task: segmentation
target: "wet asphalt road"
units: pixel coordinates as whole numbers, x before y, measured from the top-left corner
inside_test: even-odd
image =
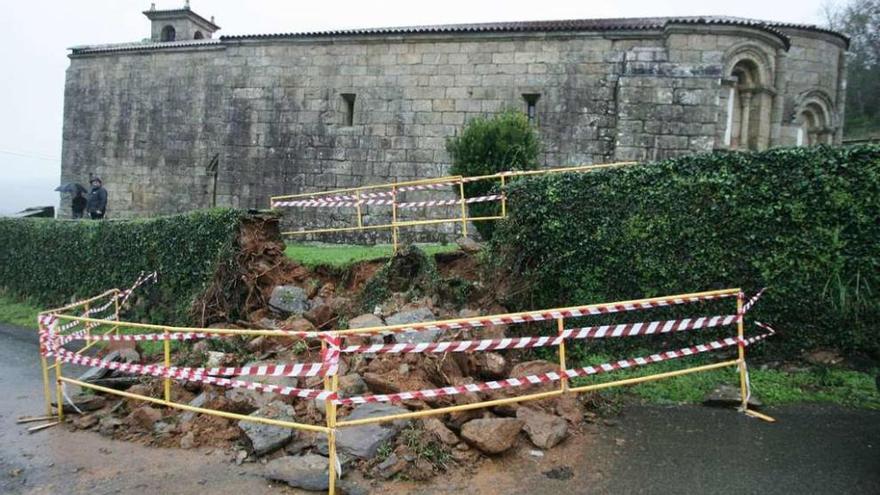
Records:
[[[631,407],[625,410],[618,426],[602,430],[603,445],[616,445],[618,439],[623,439],[623,447],[613,448],[613,457],[606,476],[608,493],[655,494],[694,493],[769,494],[880,494],[880,411],[851,410],[825,405],[800,405],[767,410],[778,422],[770,424],[731,411],[697,406],[663,408],[657,407]]]
[[[471,475],[439,476],[428,484],[374,484],[370,493],[493,493],[728,494],[880,494],[880,411],[853,410],[823,405],[798,405],[766,410],[779,421],[772,425],[731,411],[694,406],[628,406],[614,426],[589,426],[584,434],[570,439],[537,460],[527,454],[532,447],[525,445],[499,458],[486,461]],[[0,493],[54,494],[59,493],[205,493],[224,494],[301,493],[264,482],[252,466],[230,464],[226,454],[151,448],[131,443],[108,440],[93,432],[73,432],[57,427],[31,435],[14,422],[18,416],[41,414],[43,407],[35,332],[0,325]],[[541,473],[567,466],[571,474],[565,479],[553,479]]]

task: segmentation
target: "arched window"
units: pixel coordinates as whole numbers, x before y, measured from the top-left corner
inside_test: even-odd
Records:
[[[175,41],[176,37],[176,32],[173,26],[167,25],[161,30],[161,41],[168,42]]]
[[[741,43],[730,48],[725,56],[725,85],[728,89],[727,100],[727,122],[723,139],[726,146],[731,149],[756,150],[766,149],[770,143],[771,113],[775,92],[773,85],[773,61],[763,48],[752,43]]]
[[[758,115],[758,110],[753,97],[756,89],[760,87],[760,74],[756,63],[748,59],[743,59],[735,64],[730,74],[734,81],[731,96],[733,103],[730,107],[731,111],[729,130],[730,134],[729,147],[736,149],[757,149],[757,144],[756,134],[757,128],[755,120]]]
[[[797,140],[796,144],[799,146],[813,146],[819,144],[830,144],[833,134],[830,129],[828,117],[825,108],[817,102],[813,101],[805,104],[799,112],[797,116],[797,122],[799,125],[797,131]]]
[[[194,35],[194,39],[199,40],[204,38],[203,33],[200,31],[196,31]]]

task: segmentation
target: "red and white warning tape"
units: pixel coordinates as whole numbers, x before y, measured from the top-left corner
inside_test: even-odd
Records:
[[[390,202],[386,203],[369,203],[363,200],[390,197],[395,195],[395,191],[380,191],[378,192],[363,192],[356,195],[320,196],[317,194],[311,198],[298,200],[281,200],[272,202],[272,207],[311,206],[320,206],[324,203],[345,203],[338,206],[355,206],[359,200],[362,205],[381,204],[391,204]],[[458,181],[448,182],[426,184],[419,184],[397,187],[397,193],[411,191],[420,191],[441,189],[456,185]]]
[[[437,200],[398,203],[392,199],[368,199],[359,201],[347,201],[305,200],[275,203],[276,205],[285,206],[318,207],[354,207],[359,205],[366,206],[372,206],[383,205],[388,206],[395,205],[401,209],[441,206],[449,206],[461,204],[461,199]],[[470,204],[483,202],[496,201],[501,199],[502,195],[488,195],[479,197],[465,198],[465,203]]]
[[[611,304],[587,305],[573,308],[562,311],[540,311],[525,313],[514,316],[502,316],[480,317],[465,321],[451,322],[429,322],[396,328],[378,327],[361,331],[348,333],[345,335],[363,335],[401,333],[411,333],[430,330],[452,330],[474,328],[478,328],[491,325],[508,325],[550,320],[561,318],[578,317],[630,311],[694,303],[711,300],[733,297],[737,294],[713,294],[709,295],[686,297],[676,297],[644,302],[625,304]]]
[[[195,374],[187,374],[180,370],[170,369],[160,365],[142,365],[114,362],[110,362],[75,354],[69,351],[62,350],[57,357],[64,362],[93,367],[100,367],[127,373],[189,381],[195,381],[230,388],[240,388],[301,398],[312,398],[325,399],[332,398],[335,394],[328,391],[282,386]]]
[[[494,381],[461,385],[391,394],[378,394],[344,398],[333,400],[338,405],[360,404],[374,402],[392,402],[415,399],[422,400],[443,396],[455,395],[464,393],[485,392],[506,388],[534,385],[554,382],[560,380],[562,376],[570,377],[585,376],[665,361],[722,349],[739,344],[739,338],[726,338],[707,343],[672,351],[599,365],[540,374]],[[743,345],[749,345],[764,339],[773,334],[772,329],[770,333],[760,335],[743,340]]]
[[[754,305],[760,298],[767,289],[766,287],[765,287],[755,294],[747,303],[743,305],[742,313],[747,313]]]
[[[229,335],[224,335],[209,333],[191,332],[193,333],[171,332],[168,334],[161,333],[149,334],[126,334],[114,335],[110,334],[102,335],[79,335],[70,340],[99,341],[163,341],[167,340],[176,341],[180,341],[228,337]]]
[[[426,343],[411,344],[405,343],[389,344],[355,345],[343,347],[340,352],[347,353],[434,353],[501,350],[506,349],[518,349],[551,346],[558,346],[564,339],[579,339],[634,336],[658,334],[730,325],[736,322],[736,315],[704,317],[693,319],[686,319],[614,325],[607,325],[564,330],[560,336],[547,336],[495,339]]]
[[[398,204],[398,208],[414,208],[440,206],[460,205],[462,203],[461,199],[451,199],[449,200],[440,200],[426,201],[402,203]],[[465,199],[465,204],[470,204],[484,202],[496,201],[501,199],[502,195],[488,195],[486,196],[474,197]]]

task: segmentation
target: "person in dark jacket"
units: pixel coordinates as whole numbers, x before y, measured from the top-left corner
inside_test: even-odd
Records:
[[[103,187],[102,180],[98,177],[92,178],[90,183],[92,187],[87,200],[87,210],[91,219],[95,220],[104,218],[106,211],[108,193]]]
[[[81,188],[78,188],[72,200],[72,214],[74,219],[79,219],[83,218],[84,214],[87,204],[87,199],[83,196]]]

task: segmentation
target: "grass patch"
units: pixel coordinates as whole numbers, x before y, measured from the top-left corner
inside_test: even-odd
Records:
[[[9,324],[31,329],[37,329],[37,315],[42,309],[28,302],[4,293],[0,293],[0,323]]]
[[[871,373],[828,367],[816,367],[800,371],[790,372],[772,369],[762,370],[753,365],[749,370],[752,392],[768,406],[808,402],[823,402],[858,408],[880,409],[880,395],[875,384],[875,370]],[[663,404],[700,403],[713,388],[723,383],[738,386],[738,372],[732,367],[685,375],[626,387],[605,390],[600,393],[610,398],[624,394],[631,394],[652,403]],[[604,375],[573,379],[573,385],[585,385],[643,376],[680,369],[714,361],[708,358],[693,358],[686,361],[664,362],[634,369],[618,371]],[[606,355],[591,355],[578,366],[592,365],[610,362],[616,360]],[[651,353],[645,352],[632,355],[647,355]]]
[[[307,267],[312,268],[319,266],[328,266],[338,268],[342,268],[357,262],[389,258],[392,252],[392,246],[388,244],[380,244],[368,246],[364,245],[351,245],[316,243],[296,243],[287,245],[285,253],[288,257]],[[456,251],[459,247],[455,244],[418,244],[418,247],[430,256],[439,253]]]

